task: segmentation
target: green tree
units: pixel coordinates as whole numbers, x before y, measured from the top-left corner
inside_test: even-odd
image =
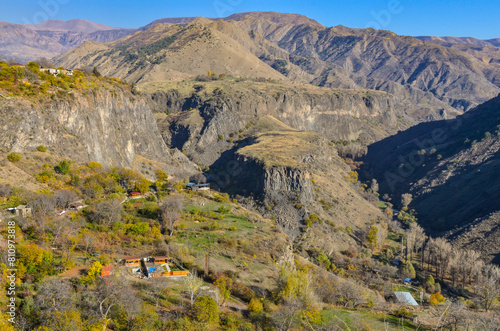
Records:
[[[70,169],[70,165],[68,161],[64,160],[63,159],[55,168],[56,172],[60,173],[65,175],[69,173]]]
[[[223,306],[229,298],[231,293],[232,279],[223,275],[216,280],[214,284],[217,286],[220,291],[223,300],[221,305]]]
[[[377,225],[374,224],[370,226],[370,227],[367,238],[368,244],[373,247],[377,247],[378,245],[378,235],[379,227],[378,229]]]
[[[210,324],[219,324],[219,317],[218,306],[216,302],[211,298],[207,296],[202,296],[197,298],[193,306],[193,310],[198,321]]]
[[[416,274],[415,270],[412,263],[409,262],[403,265],[402,265],[400,270],[402,277],[409,278],[415,278]]]

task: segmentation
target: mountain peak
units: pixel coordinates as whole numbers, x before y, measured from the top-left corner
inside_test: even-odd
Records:
[[[236,13],[223,19],[225,20],[230,20],[241,21],[249,18],[264,19],[268,20],[274,23],[286,24],[303,25],[308,25],[325,27],[316,21],[303,15],[297,14],[282,13],[274,12],[270,12],[257,11],[253,12]]]

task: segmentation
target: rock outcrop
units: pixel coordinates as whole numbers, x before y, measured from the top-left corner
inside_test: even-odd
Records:
[[[124,91],[95,91],[87,96],[79,93],[70,94],[62,98],[56,98],[39,103],[15,100],[4,101],[0,102],[0,111],[2,118],[8,118],[8,121],[3,121],[1,125],[3,133],[0,139],[0,147],[14,151],[34,150],[40,145],[44,145],[54,152],[80,162],[97,161],[108,167],[119,166],[134,168],[139,159],[150,160],[170,174],[183,177],[196,172],[196,166],[177,150],[170,151],[161,137],[154,117],[144,100]]]
[[[404,114],[398,101],[388,93],[364,90],[349,90],[321,88],[297,83],[260,83],[254,82],[194,84],[198,92],[191,86],[188,93],[180,93],[179,89],[186,87],[173,85],[172,89],[151,94],[151,107],[156,112],[166,112],[168,116],[159,120],[159,126],[167,144],[184,151],[194,161],[205,166],[209,166],[219,159],[220,155],[234,146],[237,141],[258,131],[272,129],[272,122],[269,129],[256,127],[260,118],[269,115],[293,129],[308,131],[317,131],[323,133],[330,140],[347,140],[377,141],[406,127],[412,122]],[[148,91],[148,85],[143,88]]]

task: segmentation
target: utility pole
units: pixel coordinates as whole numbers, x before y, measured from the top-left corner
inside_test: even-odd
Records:
[[[206,254],[205,263],[205,271],[204,269],[205,276],[208,276],[209,270],[209,253],[207,250]]]

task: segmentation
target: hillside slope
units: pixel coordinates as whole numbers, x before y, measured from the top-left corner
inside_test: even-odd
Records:
[[[413,194],[413,202],[409,205],[416,210],[420,221],[434,234],[444,234],[452,238],[464,236],[459,242],[466,244],[482,245],[491,240],[499,230],[498,221],[488,221],[490,214],[500,211],[500,183],[497,175],[500,168],[500,96],[453,120],[420,124],[401,133],[385,139],[370,146],[366,158],[366,170],[381,182],[381,191],[392,194],[394,201],[398,204],[400,195],[407,192]],[[497,243],[494,239],[485,251],[489,253],[491,258],[499,254]],[[487,221],[488,227],[477,231],[483,221]]]
[[[34,69],[26,68],[24,72],[26,76],[17,78],[17,84],[2,80],[0,87],[0,115],[4,120],[0,125],[3,133],[0,139],[0,148],[4,151],[18,152],[35,151],[40,146],[44,146],[58,155],[70,158],[81,163],[96,161],[107,167],[121,166],[147,172],[146,163],[152,166],[154,162],[158,168],[163,169],[169,174],[179,178],[183,178],[198,172],[198,168],[177,150],[170,151],[162,139],[155,120],[144,99],[133,95],[129,86],[115,80],[101,77],[84,77],[82,72],[75,77],[60,76],[56,78]],[[0,62],[0,74],[4,77],[10,72],[15,71],[21,67],[10,67],[4,62]]]

